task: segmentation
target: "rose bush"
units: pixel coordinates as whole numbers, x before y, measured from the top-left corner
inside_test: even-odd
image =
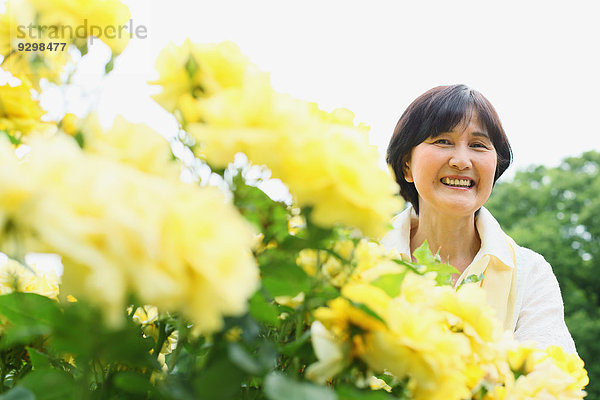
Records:
[[[423,246],[414,253],[419,262],[411,263],[376,243],[402,204],[392,175],[378,167],[378,151],[368,143],[368,129],[347,110],[323,111],[316,105],[274,91],[265,75],[233,43],[168,45],[157,60],[159,94],[154,97],[180,123],[181,135],[170,143],[146,124],[132,124],[119,116],[108,130],[101,127],[94,113],[80,118],[70,113],[56,121],[42,121],[43,110],[37,101],[41,78],[66,85],[62,67],[76,68],[71,58],[38,52],[35,57],[14,53],[14,37],[4,25],[0,31],[1,68],[11,72],[20,83],[0,86],[0,249],[6,256],[0,260],[0,398],[286,399],[464,399],[583,398],[588,378],[581,359],[558,348],[536,349],[534,344],[518,344],[502,332],[474,276],[456,291],[449,285],[453,267],[443,264]],[[101,25],[120,24],[130,16],[126,6],[114,2],[20,1],[18,10],[10,1],[2,20],[33,18],[51,25],[73,25],[88,17]],[[290,192],[287,201],[275,201],[262,190],[272,177],[280,179]],[[50,253],[61,259],[57,270],[31,262],[30,253]],[[85,58],[86,45],[76,38],[68,46]],[[108,41],[114,59],[128,41]],[[188,149],[174,155],[170,148]],[[211,173],[198,174],[198,165]]]

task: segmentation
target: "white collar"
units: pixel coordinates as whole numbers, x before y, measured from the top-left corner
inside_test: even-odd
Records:
[[[473,259],[472,264],[484,256],[489,255],[498,258],[502,263],[511,268],[514,268],[514,263],[508,237],[502,230],[499,224],[489,211],[482,206],[475,220],[477,230],[481,240],[481,247]],[[415,223],[418,217],[411,205],[393,219],[392,223],[393,229],[382,238],[381,242],[387,249],[394,249],[399,252],[402,256],[410,260],[410,239],[411,225]]]

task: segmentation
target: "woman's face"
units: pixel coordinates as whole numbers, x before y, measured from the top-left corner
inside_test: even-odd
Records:
[[[435,138],[428,138],[422,143],[413,148],[410,159],[404,169],[405,180],[414,183],[419,195],[419,213],[427,212],[431,210],[458,217],[472,215],[485,203],[491,194],[497,162],[497,154],[492,142],[479,120],[478,116],[474,114],[470,121],[458,125],[450,132],[443,133]]]

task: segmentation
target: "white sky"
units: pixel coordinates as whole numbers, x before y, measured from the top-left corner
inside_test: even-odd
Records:
[[[153,68],[155,56],[169,40],[180,44],[187,36],[198,42],[234,41],[262,70],[270,72],[274,89],[317,103],[326,110],[344,106],[356,113],[356,121],[371,125],[371,141],[378,146],[383,157],[397,119],[412,100],[428,89],[441,84],[464,83],[482,92],[497,108],[514,150],[515,161],[510,171],[531,164],[555,165],[565,156],[578,155],[587,150],[600,150],[600,2],[596,1],[395,1],[348,1],[306,0],[294,2],[281,0],[225,1],[183,1],[129,0],[135,26],[143,23],[148,29],[148,38],[133,40],[117,64],[113,75],[105,81],[99,108],[105,118],[119,112],[134,122],[145,121],[167,134],[175,129],[173,122],[148,96],[150,92],[144,81],[157,76]]]

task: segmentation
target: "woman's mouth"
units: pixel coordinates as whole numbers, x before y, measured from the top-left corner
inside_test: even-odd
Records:
[[[475,183],[473,180],[469,179],[457,179],[445,177],[440,180],[442,184],[453,187],[468,188],[472,187]]]

